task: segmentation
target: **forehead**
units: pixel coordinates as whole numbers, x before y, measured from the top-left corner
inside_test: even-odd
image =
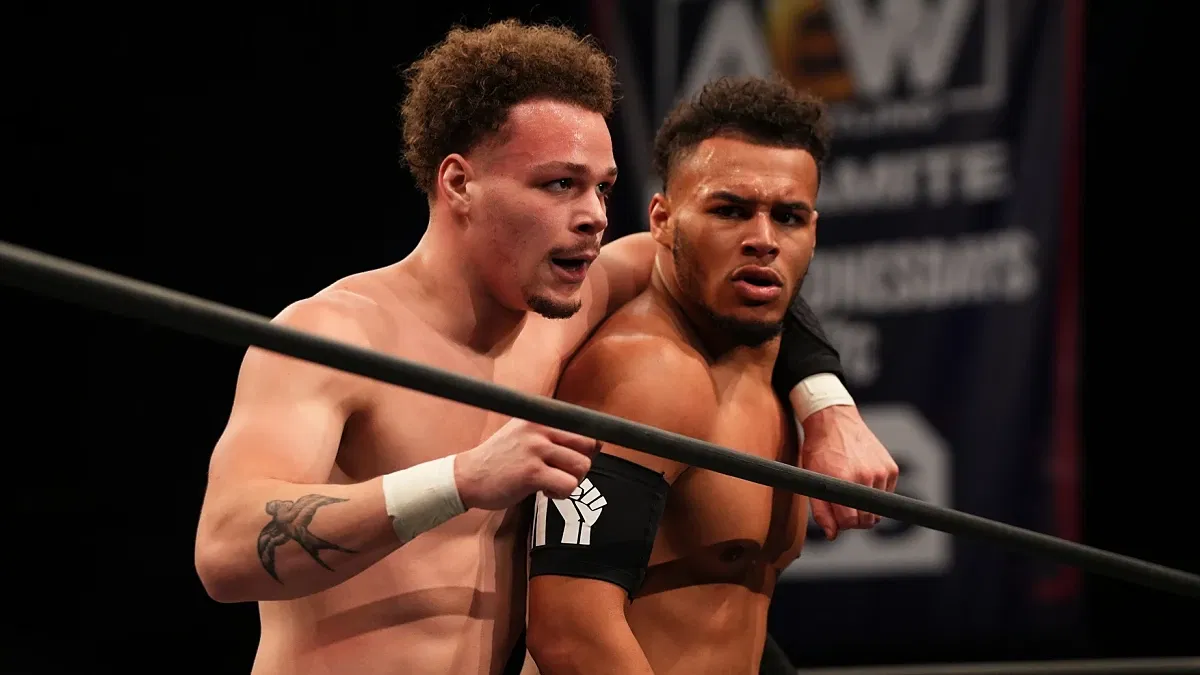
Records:
[[[533,164],[554,161],[582,164],[598,172],[607,171],[614,163],[611,137],[606,121],[601,114],[570,104],[546,100],[521,102],[511,108],[506,122],[496,141],[483,149],[488,161],[504,168],[516,169]]]
[[[815,160],[807,150],[795,148],[783,148],[760,145],[738,139],[717,137],[704,140],[673,167],[672,186],[693,197],[704,198],[715,192],[731,192],[740,196],[761,201],[815,202],[818,188],[818,172]]]

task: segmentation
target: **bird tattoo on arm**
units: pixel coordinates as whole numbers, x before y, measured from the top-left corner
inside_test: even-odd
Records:
[[[265,506],[266,512],[272,516],[271,520],[259,533],[257,547],[259,558],[267,573],[278,582],[282,583],[275,569],[276,549],[290,541],[295,541],[321,566],[333,571],[320,557],[321,550],[330,550],[349,553],[358,552],[320,538],[307,529],[319,508],[331,504],[348,501],[344,499],[314,494],[308,494],[294,501],[284,500],[271,500]]]

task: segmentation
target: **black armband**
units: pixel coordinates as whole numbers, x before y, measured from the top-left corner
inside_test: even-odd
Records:
[[[844,382],[845,378],[839,354],[823,331],[817,318],[805,300],[798,293],[785,317],[780,349],[773,373],[772,380],[773,387],[781,400],[787,401],[793,388],[807,377],[822,373],[832,373]]]
[[[622,587],[631,599],[643,581],[669,487],[663,475],[632,462],[602,452],[594,458],[591,470],[569,499],[553,500],[539,493],[535,500],[533,531],[531,535],[530,576],[553,575],[602,580]]]

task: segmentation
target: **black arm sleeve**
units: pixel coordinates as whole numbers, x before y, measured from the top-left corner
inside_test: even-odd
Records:
[[[838,353],[823,331],[814,313],[803,298],[798,293],[785,317],[780,350],[773,373],[773,387],[780,399],[786,402],[791,391],[799,382],[812,375],[823,373],[831,373],[846,381]]]
[[[622,587],[631,599],[642,583],[669,488],[663,475],[640,465],[602,452],[594,458],[590,472],[568,500],[550,499],[540,493],[535,498],[533,530],[531,534],[530,576],[553,575],[602,580]]]
[[[768,632],[765,642],[759,670],[760,675],[792,675],[796,674],[796,668],[791,662],[787,655]]]

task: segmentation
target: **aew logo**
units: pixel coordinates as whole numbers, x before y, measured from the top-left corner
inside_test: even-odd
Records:
[[[542,493],[538,493],[535,500],[535,519],[533,537],[533,546],[545,545],[546,541],[548,502],[553,504],[562,520],[563,527],[560,539],[562,544],[590,545],[592,528],[598,520],[607,501],[590,480],[585,478],[567,499],[549,499]]]
[[[833,119],[841,132],[864,135],[934,129],[948,115],[991,111],[1003,103],[1006,96],[1008,7],[1004,0],[764,0],[761,14],[746,0],[718,0],[712,3],[690,53],[681,88],[670,77],[680,42],[675,29],[656,25],[658,40],[669,44],[656,47],[656,60],[664,58],[669,62],[656,64],[658,90],[688,96],[714,77],[731,74],[768,75],[774,71],[827,100],[835,109]]]

